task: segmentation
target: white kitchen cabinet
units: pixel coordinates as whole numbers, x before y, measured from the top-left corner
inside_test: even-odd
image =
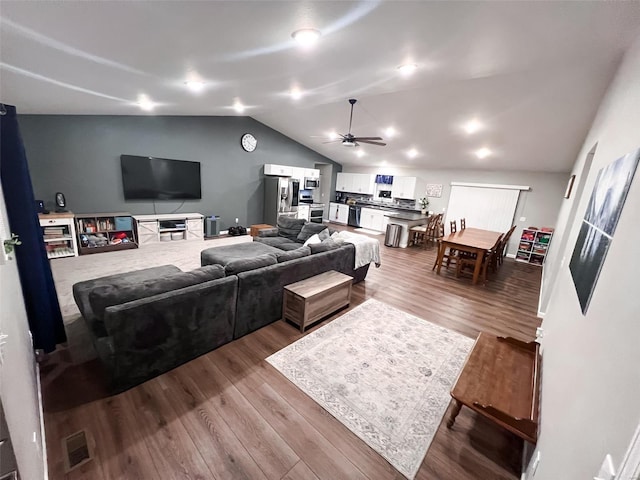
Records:
[[[415,199],[416,181],[416,177],[394,176],[393,180],[392,189],[392,198]]]
[[[307,221],[309,221],[310,210],[310,206],[308,205],[302,205],[302,204],[298,206],[297,217],[299,219],[303,219]]]
[[[336,191],[373,195],[375,190],[375,176],[370,174],[348,173],[339,172],[337,175]]]
[[[320,170],[316,169],[304,169],[304,177],[306,178],[319,179],[320,177]]]
[[[353,188],[353,178],[352,174],[339,172],[337,173],[336,186],[336,191],[347,192],[352,192]]]
[[[375,190],[375,176],[368,174],[352,174],[354,177],[353,183],[354,193],[359,193],[364,194],[373,195]]]
[[[302,186],[304,185],[304,181],[306,169],[301,167],[288,167],[291,168],[291,177],[294,179],[298,180]]]
[[[349,205],[331,202],[329,210],[329,222],[336,223],[345,225],[348,223],[349,209]]]
[[[272,164],[264,164],[264,175],[284,176],[291,177],[293,172],[293,167],[289,166],[280,165]]]
[[[360,223],[360,227],[376,231],[384,231],[386,227],[385,216],[384,217],[385,211],[376,209],[366,208],[362,208],[361,211]]]

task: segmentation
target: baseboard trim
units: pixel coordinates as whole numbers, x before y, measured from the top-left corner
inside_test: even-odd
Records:
[[[44,480],[49,480],[48,464],[44,418],[43,405],[40,372],[39,364],[35,362],[36,383],[40,418],[40,426],[41,446],[40,444],[43,466],[44,476]]]
[[[507,255],[505,255],[509,258],[511,258],[515,259],[516,257],[516,255],[514,254],[507,253]]]
[[[545,267],[543,264],[542,268],[541,283],[539,296],[537,312],[537,317],[543,319],[545,316],[545,312],[541,310],[542,304],[542,300],[544,289],[544,281]]]

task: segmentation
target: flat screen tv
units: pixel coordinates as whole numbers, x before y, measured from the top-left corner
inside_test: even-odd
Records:
[[[121,167],[125,200],[172,200],[201,199],[201,179],[199,162],[176,160],[152,157],[147,157],[127,155],[121,155]]]

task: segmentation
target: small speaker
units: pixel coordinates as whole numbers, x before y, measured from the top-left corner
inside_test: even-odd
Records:
[[[40,200],[35,200],[37,213],[47,214],[49,213],[46,209],[45,204],[44,206],[44,201]]]
[[[220,217],[212,216],[205,218],[205,237],[211,237],[220,235],[220,226],[218,221]]]
[[[55,195],[56,212],[66,212],[67,210],[65,209],[66,205],[66,200],[64,194],[58,191]]]

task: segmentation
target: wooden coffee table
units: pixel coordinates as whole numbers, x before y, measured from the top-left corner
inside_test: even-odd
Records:
[[[334,271],[329,271],[284,287],[284,318],[294,323],[300,327],[302,333],[307,326],[327,316],[345,306],[349,306],[353,277]]]

